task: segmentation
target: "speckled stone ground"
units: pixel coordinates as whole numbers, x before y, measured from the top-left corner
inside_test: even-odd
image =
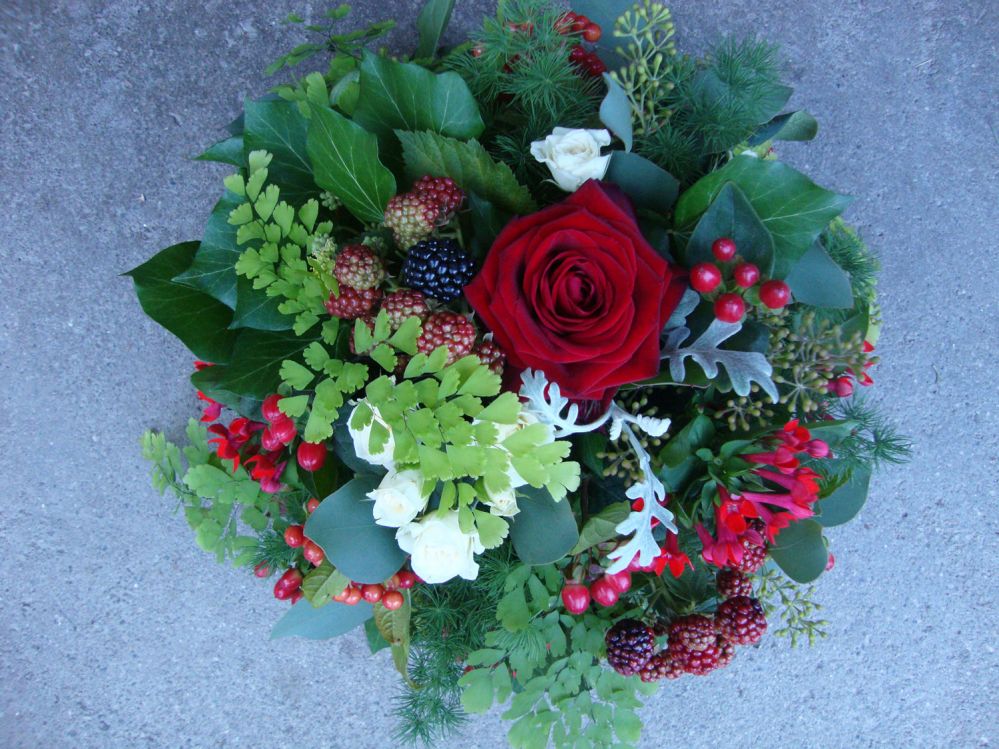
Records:
[[[194,547],[182,519],[149,488],[136,439],[147,426],[178,436],[195,402],[185,383],[191,356],[143,316],[122,273],[169,243],[198,237],[223,169],[188,161],[235,113],[243,97],[264,92],[263,66],[299,38],[278,22],[290,11],[318,14],[323,6],[307,0],[190,1],[7,0],[0,5],[0,192],[5,215],[0,241],[3,484],[0,494],[0,746],[25,748],[182,747],[390,747],[381,728],[396,681],[386,657],[371,659],[358,635],[323,644],[266,639],[280,608],[253,578],[216,567]],[[772,638],[713,677],[670,683],[644,710],[646,747],[990,747],[997,738],[997,498],[999,392],[993,367],[999,348],[996,248],[999,195],[999,7],[991,0],[773,0],[767,3],[674,1],[681,44],[697,49],[721,35],[758,32],[784,45],[797,106],[809,108],[823,125],[816,143],[786,148],[785,157],[823,184],[858,196],[848,215],[882,253],[885,328],[876,378],[887,410],[917,440],[913,464],[880,474],[860,521],[831,533],[838,564],[819,586],[832,636],[816,648],[794,651]],[[506,744],[496,715],[475,722],[449,746],[498,748]],[[357,1],[357,17],[413,19],[420,3]],[[475,24],[489,3],[461,0],[452,33]],[[393,40],[402,45],[414,35],[404,22]]]

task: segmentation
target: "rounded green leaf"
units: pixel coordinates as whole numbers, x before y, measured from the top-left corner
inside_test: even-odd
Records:
[[[865,504],[868,495],[871,472],[867,470],[853,473],[849,481],[835,490],[828,496],[820,500],[818,504],[819,511],[818,522],[825,527],[831,527],[847,523],[857,515]]]
[[[780,531],[776,544],[770,550],[771,557],[784,572],[793,580],[800,583],[812,582],[822,574],[828,561],[828,551],[822,533],[822,526],[815,519],[806,519],[796,522]]]
[[[511,520],[510,537],[518,557],[524,562],[531,565],[548,564],[564,557],[579,542],[579,532],[568,500],[555,501],[547,490],[527,486],[517,490],[520,512]]]
[[[332,603],[317,609],[303,598],[290,609],[275,625],[271,633],[271,639],[295,636],[311,639],[326,639],[333,638],[352,630],[372,617],[373,613],[371,605],[363,601],[354,606],[341,605]]]

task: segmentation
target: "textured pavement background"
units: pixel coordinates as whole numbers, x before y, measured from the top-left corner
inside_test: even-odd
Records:
[[[94,747],[390,747],[383,721],[397,680],[386,657],[371,659],[358,635],[325,644],[266,639],[282,608],[251,576],[221,568],[196,549],[182,519],[149,486],[137,439],[148,426],[178,437],[196,402],[186,383],[192,357],[141,314],[127,279],[116,277],[168,244],[198,237],[226,170],[187,160],[216,138],[244,96],[262,94],[270,83],[259,71],[301,38],[278,23],[289,11],[318,14],[325,6],[306,0],[5,2],[0,7],[0,194],[5,215],[0,232],[0,369],[2,380],[0,519],[0,747],[88,749]],[[832,636],[814,648],[797,650],[771,638],[717,675],[667,684],[644,710],[644,747],[989,747],[999,740],[997,634],[999,415],[996,238],[999,234],[999,8],[993,0],[775,0],[766,3],[673,1],[681,46],[696,49],[725,33],[759,33],[784,45],[797,107],[809,108],[823,125],[815,144],[785,147],[784,156],[823,185],[858,196],[848,215],[882,253],[885,328],[875,378],[888,411],[917,440],[913,464],[879,475],[860,521],[831,533],[838,567],[819,584]],[[475,720],[454,746],[496,748],[506,745],[499,719]],[[356,1],[356,19],[414,18],[420,2]],[[454,31],[475,24],[489,2],[460,0]],[[394,41],[408,44],[413,31],[404,23]]]

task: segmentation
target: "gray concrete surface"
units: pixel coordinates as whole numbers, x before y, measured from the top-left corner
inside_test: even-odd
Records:
[[[390,747],[386,717],[396,680],[386,657],[371,659],[358,635],[326,644],[266,639],[281,608],[253,578],[217,567],[195,547],[183,521],[149,487],[137,437],[148,426],[177,435],[196,404],[185,383],[192,357],[142,315],[127,280],[115,276],[170,243],[198,237],[224,170],[186,160],[214,138],[245,96],[264,92],[263,66],[300,39],[278,23],[289,11],[320,13],[317,1],[127,0],[4,1],[0,6],[0,191],[4,215],[0,237],[2,416],[0,420],[0,747],[88,749],[102,747]],[[646,747],[992,747],[997,737],[997,523],[999,311],[996,304],[999,173],[999,11],[993,0],[771,0],[767,3],[674,1],[681,45],[697,48],[723,33],[760,33],[784,45],[797,106],[809,108],[823,124],[817,143],[786,148],[787,158],[824,184],[858,196],[848,215],[882,252],[885,329],[876,379],[887,409],[917,441],[913,464],[880,474],[860,521],[832,533],[838,565],[819,586],[832,636],[815,648],[795,651],[773,638],[717,675],[667,684],[643,711]],[[506,745],[497,716],[475,721],[453,746],[495,748]],[[357,1],[358,18],[413,17],[419,3]],[[457,27],[472,25],[489,3],[461,1]],[[405,23],[394,40],[413,37]]]

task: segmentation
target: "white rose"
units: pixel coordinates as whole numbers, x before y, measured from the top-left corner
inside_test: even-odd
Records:
[[[412,555],[411,564],[415,573],[428,583],[443,583],[457,576],[471,580],[477,578],[478,566],[473,555],[485,550],[479,539],[478,532],[463,533],[459,527],[458,512],[451,512],[442,517],[435,512],[427,515],[420,522],[412,522],[400,528],[395,535],[401,549]]]
[[[573,192],[589,179],[600,179],[606,174],[611,156],[601,156],[600,151],[601,147],[610,145],[611,139],[610,133],[606,130],[586,129],[572,129],[556,127],[551,134],[541,141],[536,141],[531,144],[531,155],[538,161],[546,165],[560,188],[568,192]]]
[[[390,470],[394,470],[394,438],[391,433],[391,429],[381,417],[377,408],[372,407],[373,415],[372,421],[361,430],[355,430],[351,425],[354,414],[361,403],[357,404],[348,419],[348,429],[354,445],[354,449],[357,457],[369,463],[382,466]],[[389,435],[380,452],[372,454],[369,448],[372,426],[376,421],[389,431]]]
[[[390,471],[382,480],[377,488],[368,493],[368,497],[374,501],[373,514],[376,523],[383,526],[398,528],[412,521],[426,506],[427,498],[423,496],[423,474],[416,470],[405,470],[400,472]]]
[[[512,487],[504,491],[495,493],[488,492],[487,504],[489,505],[491,514],[503,517],[514,517],[519,511],[515,490]]]

